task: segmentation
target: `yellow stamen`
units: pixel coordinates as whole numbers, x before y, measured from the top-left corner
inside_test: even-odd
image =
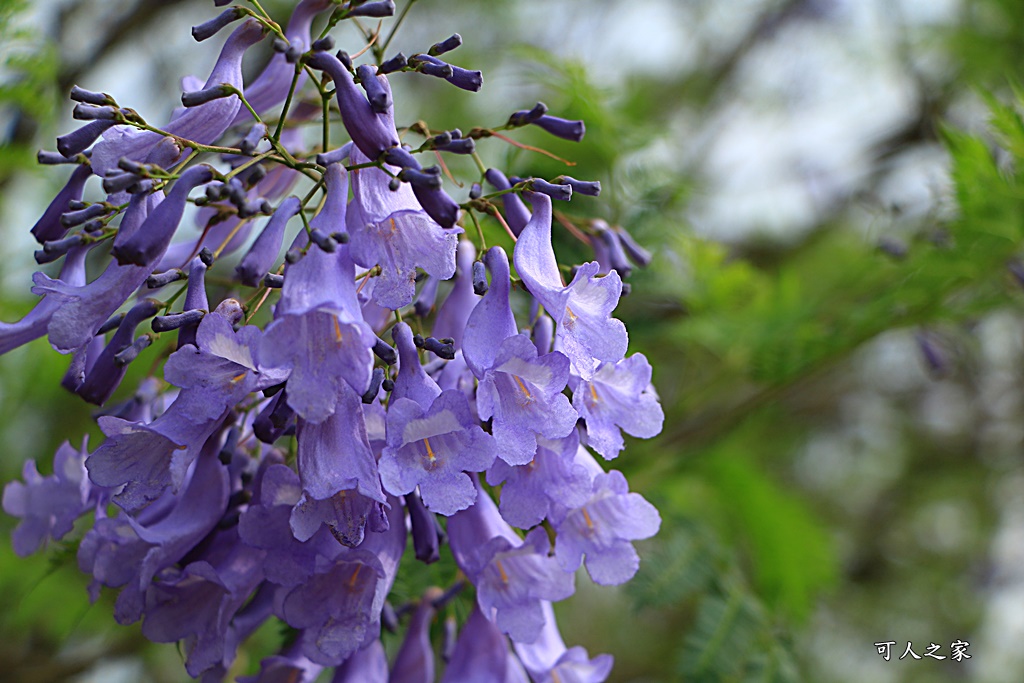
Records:
[[[357,564],[355,569],[351,576],[350,581],[349,579],[348,585],[350,589],[355,589],[356,582],[362,566]]]
[[[498,571],[500,575],[502,582],[507,585],[509,582],[509,578],[503,567],[503,566],[500,560],[495,560],[495,564]]]
[[[248,373],[244,372],[234,377],[230,380],[231,384],[236,384],[243,380],[247,374]]]
[[[596,391],[595,385],[591,384],[590,383],[589,387],[592,398],[592,403],[596,403],[600,400]]]
[[[428,460],[430,465],[433,466],[435,463],[437,458],[431,447],[429,442],[429,438],[424,438],[423,441],[425,445],[427,453]]]
[[[557,671],[551,670],[552,683],[561,683],[561,679]]]
[[[332,320],[334,328],[336,341],[339,345],[342,341],[342,334],[339,322],[337,317],[332,316]]]
[[[532,394],[530,390],[526,386],[522,380],[519,376],[513,375],[513,377],[518,385],[520,389],[525,396],[527,400],[532,400]]]
[[[566,309],[567,320],[565,322],[566,326],[571,329],[574,325],[578,318],[578,316],[573,312],[571,308],[567,306]]]
[[[593,522],[585,506],[581,508],[581,509],[585,522],[589,530],[593,531],[595,527]]]

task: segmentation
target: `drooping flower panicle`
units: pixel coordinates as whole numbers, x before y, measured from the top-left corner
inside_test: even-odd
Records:
[[[44,335],[56,350],[73,358],[62,385],[103,408],[101,443],[59,447],[47,477],[30,461],[3,493],[3,510],[19,519],[13,546],[21,556],[68,537],[79,518],[88,528],[78,542],[78,565],[91,576],[90,597],[105,587],[119,591],[114,615],[120,623],[142,622],[142,634],[156,642],[181,641],[187,672],[206,681],[224,680],[245,640],[270,619],[291,630],[285,646],[246,681],[312,681],[330,666],[337,683],[434,680],[431,622],[447,614],[444,681],[602,681],[610,674],[611,657],[564,645],[550,603],[570,597],[581,565],[597,584],[618,584],[634,576],[640,560],[631,542],[656,534],[661,518],[617,471],[605,472],[588,448],[608,459],[619,456],[629,436],[656,436],[664,420],[646,357],[627,354],[626,326],[612,317],[632,263],[642,267],[652,257],[623,231],[596,219],[584,226],[596,259],[573,269],[559,262],[553,241],[551,197],[596,196],[601,184],[567,177],[520,179],[481,165],[462,203],[447,193],[441,165],[423,165],[420,155],[477,154],[477,144],[498,131],[532,124],[567,140],[583,138],[583,123],[549,115],[544,105],[516,112],[503,127],[434,131],[422,123],[396,128],[393,86],[405,71],[436,76],[468,92],[482,89],[481,73],[451,64],[447,55],[463,43],[458,33],[420,53],[356,64],[344,51],[334,55],[330,29],[347,17],[391,17],[395,3],[301,0],[287,23],[276,23],[261,10],[230,9],[192,28],[196,40],[211,41],[234,25],[207,80],[184,78],[184,105],[156,128],[106,94],[75,87],[76,117],[89,122],[57,141],[58,152],[40,152],[40,162],[75,165],[66,184],[32,229],[41,265],[64,258],[59,275],[35,274],[36,307],[21,321],[0,324],[0,354]],[[417,572],[416,560],[457,564],[461,579],[396,609],[388,600],[399,572]],[[273,32],[275,54],[254,81],[244,83],[241,66],[246,50]],[[347,139],[326,138],[311,150],[299,124],[336,113]],[[477,214],[495,216],[517,240],[511,255],[487,242]],[[399,627],[399,615],[409,615],[402,646],[389,666],[379,631]],[[462,594],[476,601],[460,631],[447,605]],[[127,366],[146,361],[154,372],[137,387],[124,387]],[[84,263],[103,252],[110,260],[90,281]],[[238,283],[208,287],[207,271],[231,274]],[[326,14],[324,35],[312,36],[311,25]],[[424,137],[419,149],[401,144],[415,134]],[[186,215],[201,231],[184,236]]]

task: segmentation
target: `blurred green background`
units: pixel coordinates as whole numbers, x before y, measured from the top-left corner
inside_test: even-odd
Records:
[[[664,434],[650,441],[633,440],[613,466],[661,510],[664,522],[657,538],[639,544],[644,560],[636,580],[621,588],[595,587],[581,574],[577,595],[557,607],[566,641],[617,657],[612,681],[1005,682],[1024,680],[1024,393],[1024,289],[1010,269],[1024,253],[1024,130],[1016,81],[1024,58],[1024,3],[1008,0],[488,0],[419,0],[391,47],[412,54],[458,30],[466,40],[451,61],[485,72],[484,92],[464,94],[433,78],[394,76],[399,125],[423,119],[434,129],[502,124],[510,112],[543,99],[558,116],[586,119],[588,135],[579,146],[528,130],[514,137],[576,162],[575,168],[493,140],[481,146],[486,161],[524,176],[599,178],[605,192],[562,207],[574,219],[600,216],[627,229],[656,255],[616,311],[630,329],[631,349],[649,356],[666,414]],[[180,76],[208,71],[219,41],[194,47],[187,28],[216,14],[212,3],[187,0],[0,0],[0,320],[15,320],[32,306],[30,228],[68,171],[34,165],[34,152],[73,126],[65,93],[74,84],[107,92],[156,121],[175,104]],[[175,647],[147,645],[136,628],[114,625],[109,594],[90,607],[71,543],[25,561],[13,556],[8,539],[14,520],[0,517],[0,679],[15,681],[186,681]],[[41,340],[0,358],[0,473],[5,483],[19,476],[22,461],[36,458],[44,472],[59,442],[96,434],[89,409],[57,386],[67,363]],[[263,629],[239,668],[248,671],[280,641],[274,629]],[[563,260],[589,259],[583,247],[563,232],[556,247]],[[946,660],[899,658],[909,641],[920,656],[935,642]],[[355,53],[363,44],[356,31],[338,30],[340,46]],[[950,660],[954,640],[969,641],[970,660]],[[262,4],[283,20],[291,3],[268,0]],[[879,641],[895,641],[890,662],[875,652]],[[257,72],[266,52],[252,55],[246,67]]]

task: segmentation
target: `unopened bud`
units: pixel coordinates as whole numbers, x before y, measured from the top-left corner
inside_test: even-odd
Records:
[[[461,35],[455,33],[450,37],[431,46],[428,51],[428,55],[435,56],[440,55],[455,49],[462,45],[463,41]]]

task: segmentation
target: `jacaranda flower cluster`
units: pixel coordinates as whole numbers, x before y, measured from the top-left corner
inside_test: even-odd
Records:
[[[612,316],[632,264],[645,266],[651,256],[624,231],[597,220],[567,227],[594,251],[595,260],[572,268],[560,263],[552,247],[552,200],[599,193],[600,185],[567,177],[519,179],[482,165],[476,142],[528,124],[573,141],[584,137],[584,123],[548,115],[545,105],[515,112],[502,127],[443,131],[396,127],[389,73],[418,72],[476,92],[483,77],[440,58],[461,44],[458,34],[416,55],[385,58],[381,29],[367,31],[368,57],[333,52],[332,27],[395,14],[393,1],[301,0],[283,29],[256,4],[231,7],[192,30],[198,41],[235,26],[206,82],[186,77],[181,107],[159,128],[103,93],[73,88],[74,116],[85,123],[38,156],[42,163],[74,166],[68,181],[33,228],[39,264],[64,259],[58,278],[36,273],[33,291],[43,298],[21,322],[0,324],[0,353],[42,336],[71,361],[63,386],[99,407],[103,443],[60,446],[48,477],[28,461],[22,481],[6,485],[2,507],[19,519],[13,548],[24,556],[92,521],[77,545],[78,566],[90,575],[93,600],[104,586],[118,591],[114,618],[125,624],[141,620],[143,635],[155,642],[181,641],[188,673],[205,681],[224,680],[242,643],[269,619],[284,622],[292,635],[251,681],[311,681],[332,666],[334,682],[434,681],[434,636],[443,631],[443,682],[604,681],[613,661],[562,642],[551,605],[570,596],[581,565],[598,584],[619,584],[633,577],[640,563],[631,542],[657,533],[660,516],[615,470],[606,471],[592,453],[614,460],[624,447],[622,433],[651,438],[664,421],[645,357],[627,354],[626,326]],[[388,600],[397,575],[446,556],[458,566],[458,579],[402,606]],[[480,171],[461,204],[445,191],[446,154],[471,155]],[[276,53],[255,81],[243,83],[241,64],[247,49],[270,36]],[[133,361],[162,368],[162,377],[145,378],[126,402],[109,403]],[[475,605],[459,632],[439,615],[461,589],[475,591]],[[495,217],[515,244],[512,254],[485,243],[478,215]],[[210,300],[205,277],[211,267],[234,281],[223,300]],[[380,637],[382,628],[404,631],[404,642],[389,663]],[[182,220],[202,227],[201,236],[183,239]],[[106,266],[89,279],[85,262]]]

